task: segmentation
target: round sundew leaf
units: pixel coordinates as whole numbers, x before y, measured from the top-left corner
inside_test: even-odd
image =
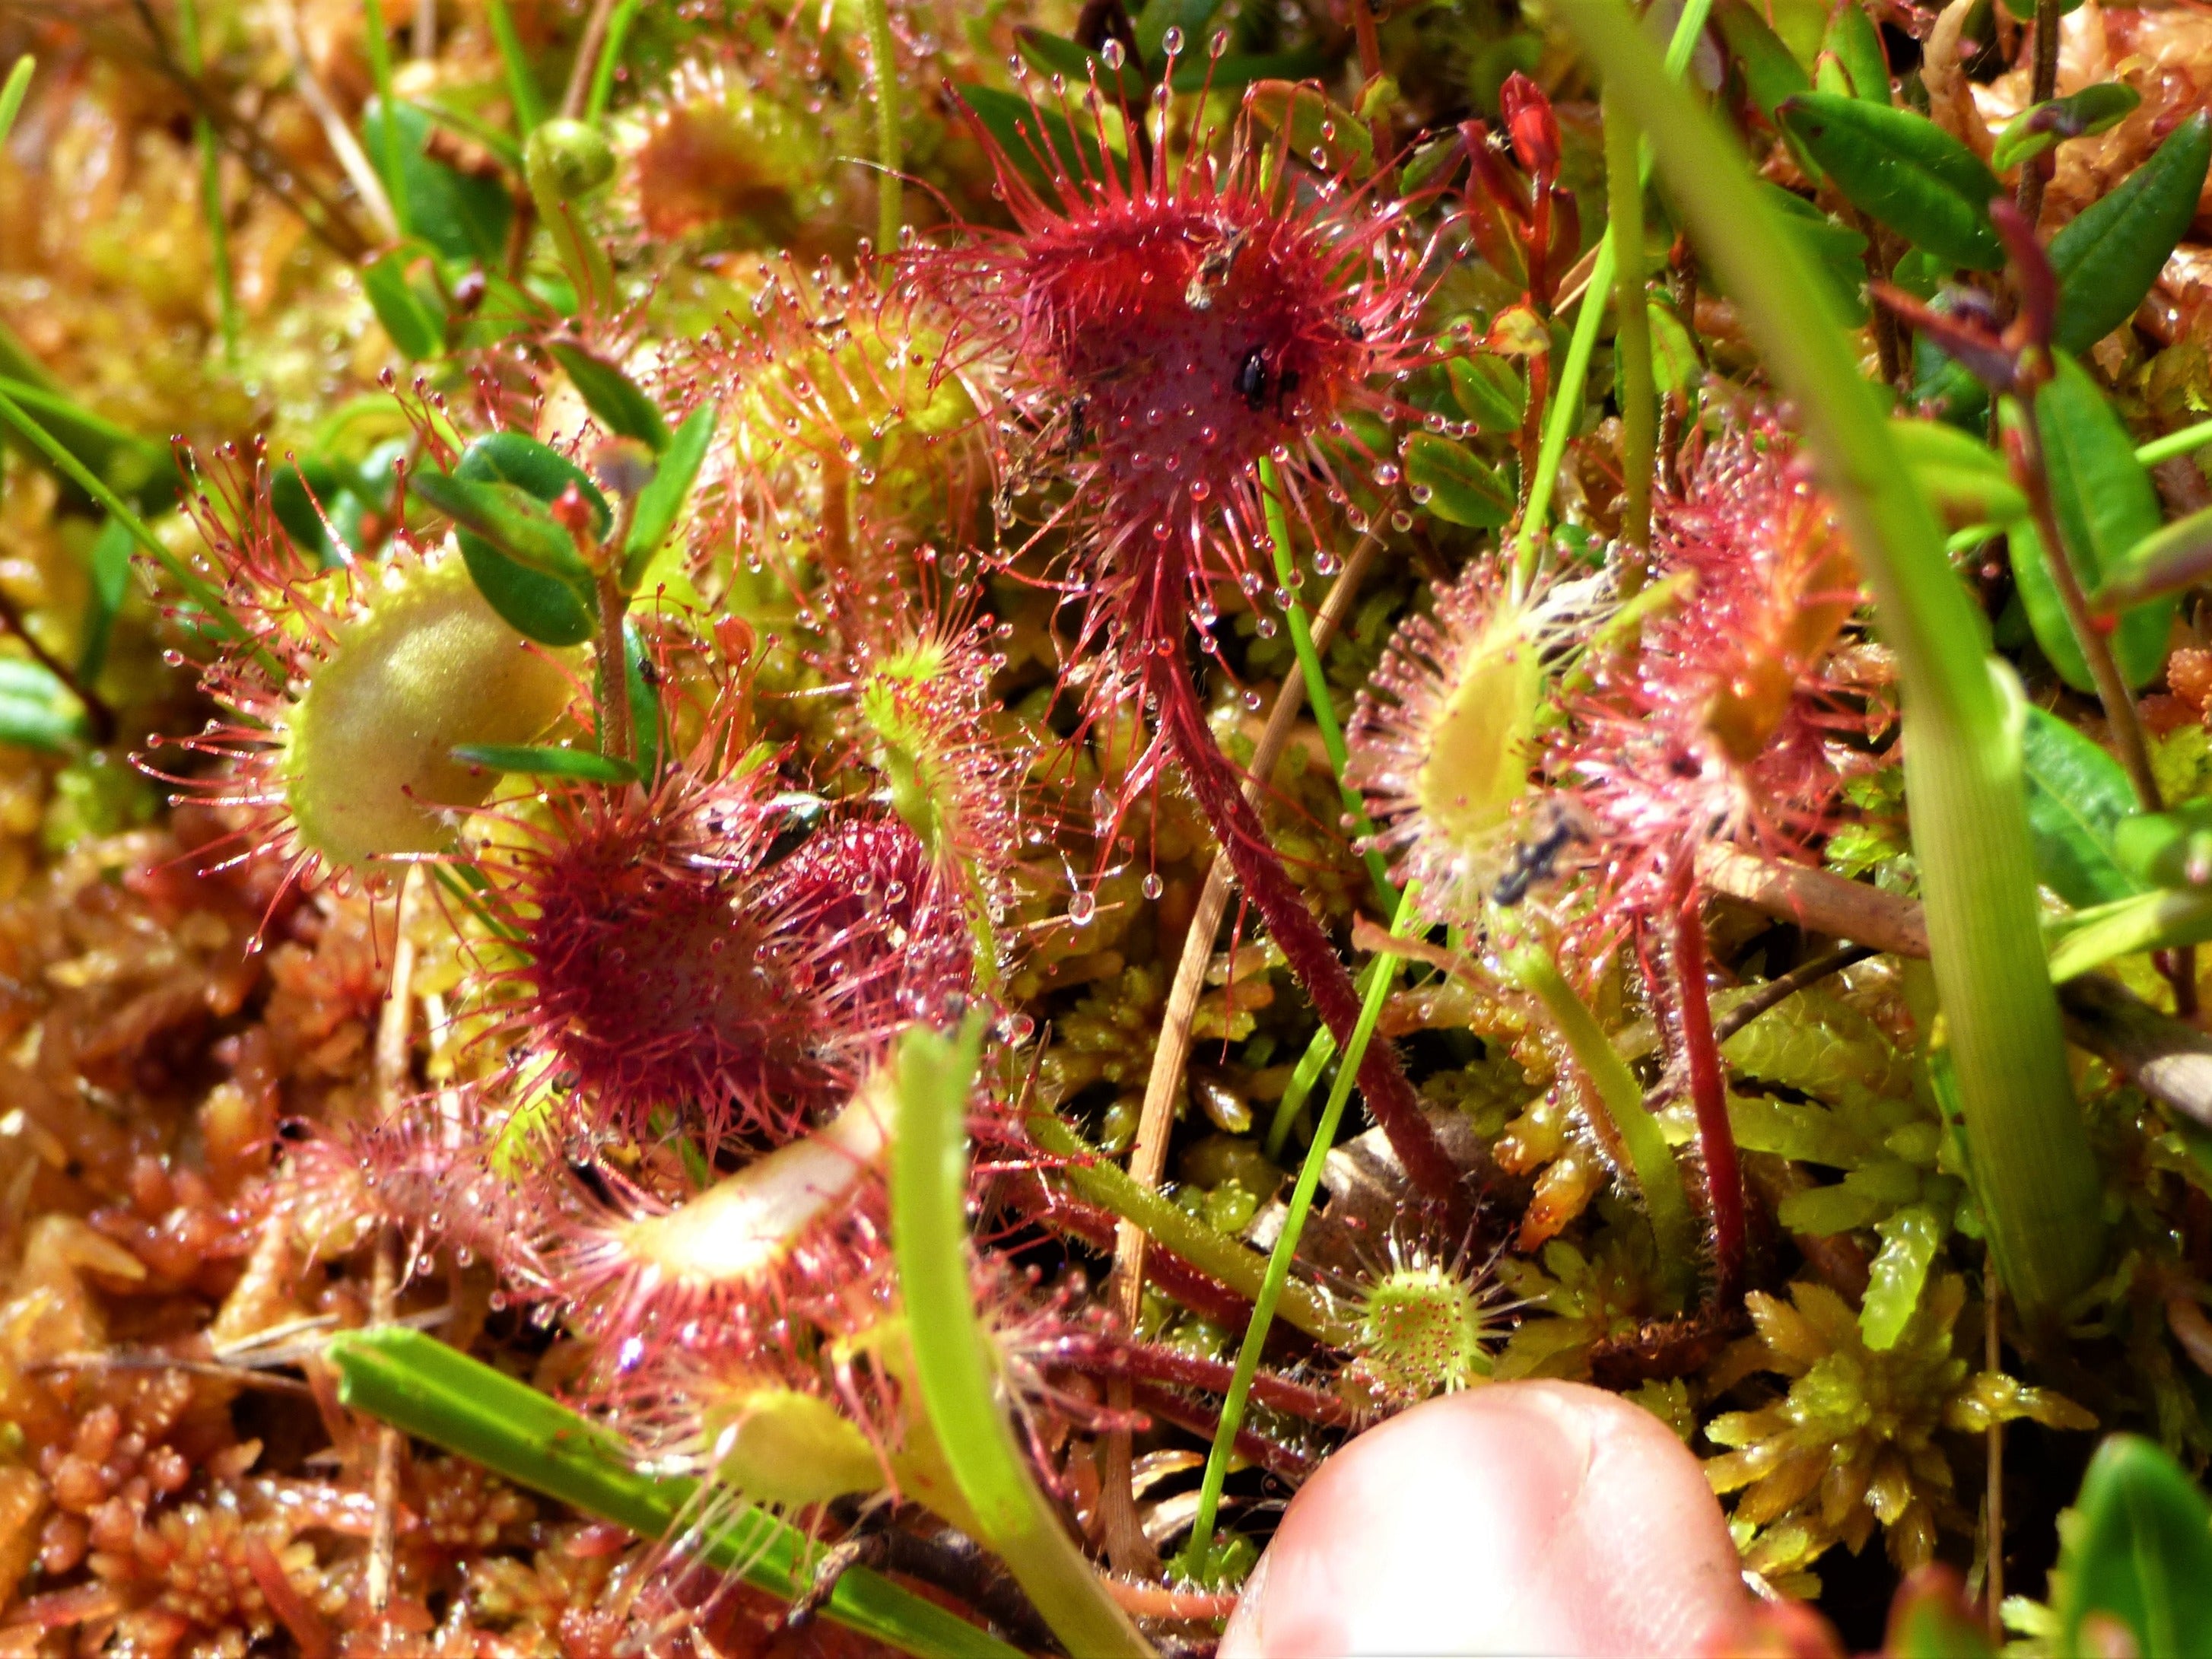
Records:
[[[452,750],[467,744],[527,744],[550,726],[569,703],[574,687],[561,663],[528,646],[479,593],[465,564],[450,561],[398,574],[377,586],[369,611],[338,628],[329,657],[307,684],[287,729],[281,771],[286,799],[302,842],[334,863],[348,865],[442,849],[452,839],[447,809],[474,807],[486,799],[500,775],[456,759]]]
[[[1522,612],[1510,607],[1499,614],[1465,658],[1462,669],[1429,732],[1427,747],[1414,783],[1422,811],[1443,836],[1462,849],[1474,846],[1505,824],[1514,802],[1525,791],[1529,748],[1544,685],[1540,652],[1523,628]]]
[[[885,1470],[866,1435],[828,1401],[787,1388],[770,1387],[751,1390],[732,1402],[716,1401],[706,1413],[705,1425],[718,1455],[714,1477],[747,1499],[777,1509],[795,1510],[852,1494],[878,1492],[888,1483]]]

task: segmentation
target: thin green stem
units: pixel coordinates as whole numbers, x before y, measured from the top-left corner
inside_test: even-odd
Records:
[[[1649,547],[1656,440],[1657,411],[1651,339],[1645,289],[1644,195],[1638,130],[1615,98],[1607,95],[1603,109],[1608,205],[1607,243],[1613,252],[1615,321],[1616,392],[1623,423],[1622,459],[1626,504],[1622,517],[1622,538],[1640,552]],[[1644,570],[1636,571],[1636,585],[1640,586]]]
[[[2148,467],[2177,456],[2190,454],[2212,443],[2212,421],[2206,421],[2163,436],[2137,448],[2135,453],[2139,462]]]
[[[1153,1651],[1103,1586],[1036,1486],[1018,1449],[1000,1394],[994,1348],[977,1319],[971,1292],[966,1209],[969,1158],[964,1126],[981,1050],[983,1021],[972,1015],[957,1039],[918,1028],[902,1038],[896,1059],[899,1107],[891,1176],[892,1229],[916,1382],[939,1445],[988,1547],[1000,1556],[1070,1654],[1149,1659]]]
[[[1884,635],[1899,659],[1913,846],[1922,867],[1933,965],[1975,1158],[1990,1201],[1989,1220],[2014,1300],[2032,1330],[2044,1328],[2096,1273],[2102,1252],[2101,1182],[2070,1085],[2055,995],[2044,964],[2017,726],[1983,652],[1976,615],[1944,552],[1942,531],[1899,454],[1879,398],[1858,376],[1853,344],[1830,313],[1816,277],[1755,192],[1744,158],[1716,123],[1662,70],[1621,0],[1561,0],[1557,14],[1653,143],[1670,191],[1742,311],[1778,389],[1796,401],[1823,479],[1864,567]]]
[[[200,157],[202,207],[210,243],[210,261],[217,292],[220,323],[226,362],[234,366],[238,359],[240,325],[227,217],[222,199],[220,142],[211,120],[204,113],[195,113],[193,124],[195,141]],[[178,0],[177,17],[183,67],[196,82],[204,77],[204,65],[197,0]]]
[[[1246,1414],[1251,1387],[1275,1312],[1288,1283],[1297,1245],[1365,1051],[1372,1037],[1401,958],[1385,951],[1375,957],[1358,1021],[1289,1200],[1280,1232],[1267,1262],[1267,1273],[1245,1333],[1203,1474],[1198,1505],[1182,1564],[1189,1576],[1201,1582],[1211,1582],[1212,1534],[1231,1455]],[[1417,929],[1419,919],[1414,900],[1418,883],[1408,882],[1393,922],[1392,935],[1401,939]]]
[[[682,1535],[685,1547],[699,1559],[774,1596],[787,1599],[809,1589],[823,1550],[803,1534],[755,1507],[722,1504],[702,1509],[696,1481],[643,1474],[616,1435],[536,1390],[415,1329],[389,1327],[338,1334],[325,1353],[337,1374],[341,1402],[520,1484],[653,1540]],[[1016,1659],[1018,1650],[866,1568],[843,1572],[822,1609],[825,1617],[924,1659]]]
[[[381,115],[380,172],[389,199],[397,230],[402,237],[410,234],[411,221],[404,162],[404,143],[394,91],[388,36],[381,0],[365,0],[364,36],[373,84]]]
[[[0,84],[0,141],[4,141],[11,129],[26,96],[36,67],[34,57],[26,52],[17,58],[3,84]]]
[[[488,0],[488,15],[495,40],[501,57],[518,138],[526,140],[544,118],[544,103],[506,0]]]
[[[1334,710],[1325,671],[1313,637],[1310,616],[1297,596],[1295,563],[1279,471],[1273,459],[1262,456],[1258,465],[1261,496],[1276,577],[1285,597],[1285,610],[1296,656],[1306,685],[1308,702],[1335,775],[1340,795],[1358,836],[1374,834],[1360,795],[1343,782],[1349,760],[1342,726]],[[1364,856],[1378,898],[1386,908],[1395,906],[1399,896],[1381,854],[1370,849]]]
[[[639,0],[619,0],[609,18],[606,35],[594,70],[582,118],[595,125],[600,122],[609,104],[627,34],[638,10]]]
[[[0,392],[0,419],[39,450],[57,468],[116,520],[223,634],[249,646],[252,656],[265,670],[281,678],[283,670],[232,612],[219,591],[191,570],[117,494],[32,417],[6,392]]]
[[[1081,1140],[1052,1112],[1041,1109],[1030,1112],[1027,1128],[1041,1151],[1062,1162],[1054,1172],[1081,1196],[1140,1228],[1158,1245],[1248,1298],[1256,1298],[1266,1279],[1267,1259],[1186,1212],[1153,1188],[1139,1182],[1101,1152]],[[1282,1316],[1297,1328],[1328,1346],[1344,1346],[1352,1328],[1335,1312],[1326,1296],[1307,1285],[1293,1284],[1283,1294]]]
[[[1610,236],[1598,248],[1565,357],[1554,378],[1540,449],[1516,544],[1515,585],[1524,592],[1535,577],[1553,496],[1566,445],[1580,412],[1583,391],[1600,323],[1609,303],[1614,283],[1616,252]],[[1680,77],[1709,15],[1712,0],[1688,0],[1673,31],[1662,64],[1656,69],[1671,82]],[[1652,163],[1650,145],[1646,142],[1639,145],[1638,171],[1639,187],[1650,178]]]
[[[1606,1115],[1628,1158],[1659,1249],[1661,1269],[1668,1291],[1680,1303],[1692,1285],[1700,1251],[1699,1231],[1692,1213],[1680,1170],[1655,1117],[1644,1108],[1642,1088],[1589,1008],[1541,947],[1531,945],[1510,953],[1505,966],[1516,981],[1542,1001],[1558,1033],[1591,1087],[1586,1100]]]
[[[877,161],[879,167],[877,244],[878,253],[886,257],[896,252],[902,221],[902,147],[896,92],[896,74],[895,48],[887,0],[862,0],[862,11],[876,97]]]
[[[1295,1067],[1277,1108],[1266,1138],[1264,1149],[1270,1160],[1279,1160],[1291,1126],[1335,1051],[1334,1035],[1324,1026],[1318,1030]]]

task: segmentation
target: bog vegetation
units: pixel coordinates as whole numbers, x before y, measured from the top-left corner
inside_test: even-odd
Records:
[[[0,1654],[535,1656],[1207,1651],[1285,1499],[1347,1437],[1426,1398],[1521,1376],[1591,1380],[1648,1407],[1704,1460],[1759,1597],[1745,1650],[2161,1654],[2212,1621],[2212,1049],[2203,1004],[2212,909],[2212,20],[2200,6],[2048,0],[15,0],[0,16]]]

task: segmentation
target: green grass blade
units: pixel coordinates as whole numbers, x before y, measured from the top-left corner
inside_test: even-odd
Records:
[[[917,1383],[940,1449],[984,1536],[980,1540],[1000,1557],[1071,1655],[1147,1659],[1153,1650],[1110,1596],[1037,1487],[1022,1459],[997,1388],[993,1355],[973,1306],[968,1262],[966,1115],[981,1049],[982,1022],[973,1016],[957,1039],[916,1029],[902,1038],[896,1060],[899,1105],[891,1186],[893,1235]]]
[[[641,1474],[615,1435],[534,1389],[415,1329],[388,1327],[342,1334],[331,1340],[326,1355],[338,1373],[341,1401],[520,1484],[649,1539],[660,1540],[696,1522],[696,1482]],[[923,1659],[1014,1659],[1018,1650],[867,1570],[855,1568],[840,1577],[823,1615]],[[792,1597],[807,1588],[822,1551],[804,1534],[757,1509],[716,1510],[702,1536],[685,1540],[699,1559],[773,1595]]]

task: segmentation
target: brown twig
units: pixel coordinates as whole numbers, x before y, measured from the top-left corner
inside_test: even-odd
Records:
[[[2047,101],[2055,94],[2060,44],[2059,36],[2063,0],[2036,0],[2032,83],[2029,105]],[[2016,191],[2016,203],[2031,228],[2038,225],[2054,155],[2048,152],[2028,161],[2022,167]]]
[[[1191,1048],[1191,1026],[1230,892],[1231,866],[1226,850],[1217,851],[1200,891],[1167,999],[1128,1166],[1132,1177],[1156,1188],[1163,1174],[1176,1100]],[[1110,1560],[1119,1572],[1158,1571],[1158,1559],[1137,1524],[1130,1487],[1130,1439],[1126,1431],[1109,1431],[1103,1443],[1101,1515]],[[1287,675],[1255,749],[1244,793],[1255,804],[1289,742],[1305,699],[1303,675]],[[1133,1223],[1120,1223],[1108,1297],[1125,1329],[1134,1329],[1143,1290],[1147,1236]],[[1351,605],[1381,544],[1370,534],[1357,544],[1314,619],[1313,639],[1316,651],[1326,650]],[[1109,1405],[1126,1407],[1127,1383],[1109,1384]]]
[[[559,113],[563,118],[576,119],[583,110],[594,69],[605,41],[614,0],[594,0],[564,91]]]
[[[24,616],[3,591],[0,591],[0,622],[26,648],[34,659],[61,682],[83,708],[95,743],[104,745],[114,740],[118,726],[114,710],[69,665],[44,647],[31,633]]]
[[[1750,1022],[1791,996],[1825,978],[1877,953],[1870,945],[1850,944],[1828,952],[1762,984],[1713,1023],[1714,1042],[1722,1044]]]
[[[407,1092],[411,1075],[412,982],[416,953],[409,929],[410,904],[420,887],[420,866],[410,866],[404,877],[395,907],[395,937],[390,982],[377,1025],[373,1068],[380,1109],[389,1116]],[[364,1571],[364,1596],[371,1614],[381,1616],[388,1604],[392,1583],[400,1460],[404,1446],[400,1431],[388,1424],[377,1425],[372,1488],[374,1517]],[[380,1231],[374,1259],[369,1311],[372,1326],[391,1323],[396,1312],[398,1239],[388,1225]]]

